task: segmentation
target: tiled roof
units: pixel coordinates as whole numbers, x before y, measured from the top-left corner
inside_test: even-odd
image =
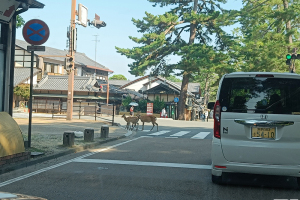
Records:
[[[188,89],[189,91],[194,93],[198,93],[200,88],[200,83],[189,83],[188,85]],[[182,82],[173,82],[176,84],[180,86],[181,88]]]
[[[113,72],[106,67],[97,62],[95,64],[95,61],[86,56],[84,53],[76,52],[75,55],[75,64],[80,65],[94,67],[99,68],[99,70],[104,69],[104,71],[109,71]],[[60,56],[66,56],[68,53],[68,51],[67,51],[45,46],[45,51],[35,51],[34,53],[39,56],[51,55]],[[16,46],[18,46],[26,50],[28,45],[31,45],[26,42],[21,40],[16,39]],[[65,58],[63,57],[46,57],[51,59],[63,62]]]
[[[137,92],[126,89],[121,89],[117,87],[112,84],[111,85],[111,81],[109,81],[109,91],[110,93],[119,94],[130,94],[134,96],[136,96],[140,98],[144,97],[143,96],[143,95]],[[96,80],[98,81],[98,85],[103,84],[107,84],[107,82],[102,80]],[[107,85],[103,85],[103,92],[106,92],[107,90]]]
[[[14,70],[14,87],[30,79],[30,68],[24,67],[15,67]],[[34,76],[40,72],[40,70],[36,68],[33,69],[33,74]]]
[[[180,86],[177,84],[164,78],[160,76],[157,76],[157,78],[161,80],[162,81],[163,81],[171,86],[172,86],[178,90],[181,91],[181,84]],[[191,90],[190,92],[188,88],[187,93],[188,95],[193,96],[195,95],[191,93]]]
[[[150,81],[152,82],[156,82],[155,81],[159,80],[174,88],[175,89],[180,91],[181,89],[181,83],[179,84],[176,83],[168,80],[160,76],[156,76],[154,80]],[[198,83],[189,83],[188,88],[188,92],[187,90],[188,95],[193,96],[195,95],[191,93],[193,92],[197,92],[199,91],[200,83],[199,85]],[[120,87],[120,88],[124,88],[132,84],[145,79],[149,77],[149,75],[142,77],[128,83]],[[197,89],[197,84],[198,84],[199,88]],[[148,83],[143,84],[145,85]]]
[[[47,75],[32,89],[39,90],[59,91],[67,91],[68,89],[68,76],[55,76]],[[74,91],[88,91],[95,92],[99,91],[99,88],[94,87],[94,86],[97,81],[91,77],[85,77],[75,76],[74,79]]]
[[[180,90],[178,90],[178,89],[171,86],[165,83],[160,83],[160,84],[145,91],[144,92],[144,93],[149,94],[155,94],[162,93],[163,90],[165,94],[180,94]]]
[[[110,85],[119,86],[119,87],[124,85],[132,81],[126,80],[109,80],[109,83]]]
[[[147,76],[141,77],[130,82],[120,87],[120,88],[124,88],[132,84],[147,78],[150,76],[148,74]]]

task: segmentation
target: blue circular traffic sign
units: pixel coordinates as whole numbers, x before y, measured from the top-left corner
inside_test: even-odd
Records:
[[[46,23],[41,20],[37,19],[35,19],[28,21],[24,26],[22,31],[24,39],[28,43],[34,45],[39,45],[43,44],[48,40],[50,33],[50,31]]]
[[[175,103],[179,102],[179,98],[177,97],[175,97],[174,100]]]

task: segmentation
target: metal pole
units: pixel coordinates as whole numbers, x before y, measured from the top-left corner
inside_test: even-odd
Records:
[[[80,120],[81,110],[81,100],[79,103],[79,118]]]
[[[31,133],[32,117],[32,101],[33,85],[33,71],[34,55],[34,51],[31,51],[31,62],[30,79],[30,96],[28,108],[29,108],[29,118],[28,135],[28,146],[30,149],[31,145]],[[33,44],[32,46],[34,46]]]
[[[73,103],[74,85],[74,61],[73,63],[72,65],[72,69],[68,77],[68,91],[67,110],[67,120],[72,120],[73,110]],[[74,36],[73,30],[75,30],[76,26],[75,20],[76,10],[76,0],[72,0],[71,17],[70,36],[69,53],[72,58],[73,56],[73,62],[74,60],[75,62],[75,54],[73,44],[74,44],[73,39],[77,39]]]
[[[95,122],[96,120],[97,108],[97,100],[95,103]]]
[[[15,48],[16,30],[16,14],[14,14],[12,20],[11,18],[12,26],[12,35],[11,48],[12,46],[11,55],[10,73],[10,79],[9,98],[9,113],[12,117],[13,115],[13,97],[14,91],[13,93],[14,87],[14,76],[15,58]]]
[[[112,127],[114,124],[114,115],[115,111],[114,106],[114,102],[113,105],[113,109],[112,122]]]
[[[52,120],[54,117],[54,102],[53,105],[52,116]]]
[[[107,106],[109,102],[109,83],[107,78]]]

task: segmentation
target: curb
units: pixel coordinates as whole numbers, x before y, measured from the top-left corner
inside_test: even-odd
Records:
[[[52,155],[44,156],[37,158],[33,160],[23,161],[25,162],[13,164],[5,167],[2,167],[0,170],[0,175],[5,173],[13,171],[19,169],[31,166],[40,163],[54,159],[70,154],[75,153],[86,150],[86,149],[90,149],[100,145],[103,144],[113,141],[115,141],[126,137],[132,134],[133,133],[128,131],[127,133],[121,136],[109,138],[105,139],[106,140],[96,142],[89,144],[84,145],[77,147],[58,153]],[[116,123],[118,127],[121,127],[122,126],[118,123]]]

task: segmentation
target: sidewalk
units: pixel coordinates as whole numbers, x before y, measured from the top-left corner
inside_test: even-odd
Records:
[[[101,144],[124,138],[132,133],[131,131],[127,131],[123,126],[112,126],[111,122],[107,122],[98,120],[99,121],[92,120],[93,118],[89,117],[85,117],[85,119],[73,119],[69,122],[64,118],[51,118],[51,115],[47,114],[42,115],[33,113],[31,132],[31,148],[27,148],[26,151],[44,153],[44,155],[35,156],[32,152],[31,160],[20,162],[13,164],[8,164],[0,168],[0,174],[12,170],[39,163],[72,153],[82,151],[89,148],[93,148]],[[28,125],[29,121],[27,113],[14,113],[13,117],[21,129],[24,140],[27,141],[28,135]],[[68,147],[63,145],[63,133],[66,131],[74,131],[75,135],[74,143],[74,147]],[[83,136],[84,130],[88,128],[94,129],[94,142],[85,142]],[[108,138],[100,138],[101,134],[101,125],[108,125],[109,129],[109,133]]]

